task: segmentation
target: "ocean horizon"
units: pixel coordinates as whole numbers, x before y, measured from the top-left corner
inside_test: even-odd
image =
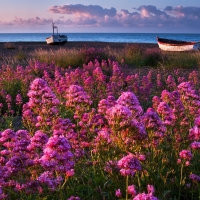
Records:
[[[68,42],[73,41],[73,42],[77,41],[100,42],[109,42],[130,43],[157,43],[156,37],[158,36],[160,37],[179,40],[189,41],[193,41],[195,42],[200,41],[200,34],[184,33],[59,33],[62,34],[66,34],[68,37]],[[0,33],[0,42],[46,42],[45,39],[53,34],[51,33]]]

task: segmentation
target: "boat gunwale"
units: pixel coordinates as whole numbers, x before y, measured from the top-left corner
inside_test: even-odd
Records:
[[[181,41],[181,40],[168,39],[157,37],[157,41],[159,45],[160,44],[167,46],[185,46],[194,45],[198,42]]]
[[[158,41],[158,43],[166,46],[185,46],[194,45],[197,43],[195,42],[181,43],[167,43]]]

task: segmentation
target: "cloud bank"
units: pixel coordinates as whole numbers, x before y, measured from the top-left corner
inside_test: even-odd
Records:
[[[188,30],[188,32],[192,30],[200,31],[199,20],[200,22],[200,7],[181,7],[183,6],[174,7],[168,6],[163,9],[159,9],[155,6],[151,5],[144,5],[137,8],[133,8],[133,12],[126,10],[122,9],[118,11],[113,7],[108,9],[97,5],[90,5],[74,4],[76,5],[68,4],[70,5],[55,6],[51,6],[48,10],[54,18],[57,17],[57,20],[54,19],[54,22],[61,25],[69,26],[104,27],[116,27],[120,28],[126,27],[135,28],[139,27],[152,28],[168,28],[172,30],[175,29],[179,30],[181,29]],[[14,25],[21,25],[25,26],[30,25],[42,25],[49,24],[53,19],[42,19],[38,17],[34,18],[26,19],[17,18],[17,16],[13,21],[7,22],[0,21],[0,25],[5,25],[9,26]]]

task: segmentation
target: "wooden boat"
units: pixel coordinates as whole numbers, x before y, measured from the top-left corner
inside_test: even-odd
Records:
[[[65,44],[68,40],[67,35],[62,35],[58,34],[58,29],[56,25],[55,27],[55,23],[52,23],[53,33],[53,35],[47,38],[46,39],[47,44],[52,45],[58,45]],[[55,33],[54,29],[55,30],[56,28],[57,32]]]
[[[178,40],[168,39],[157,37],[157,41],[160,49],[164,50],[165,51],[189,51],[200,50],[200,42],[191,42]]]

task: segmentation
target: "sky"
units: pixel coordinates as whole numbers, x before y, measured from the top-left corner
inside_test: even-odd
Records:
[[[52,21],[57,25],[59,33],[93,33],[97,32],[102,33],[182,33],[200,33],[200,0],[139,0],[61,0],[0,0],[0,33],[48,33],[52,32]]]

